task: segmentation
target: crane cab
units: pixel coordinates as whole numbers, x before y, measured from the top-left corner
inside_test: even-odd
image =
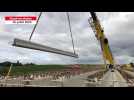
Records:
[[[110,64],[107,64],[106,67],[106,69],[112,71],[110,72],[114,72],[114,68],[115,70],[114,65]]]

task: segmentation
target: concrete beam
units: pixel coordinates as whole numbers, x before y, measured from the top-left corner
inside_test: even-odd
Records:
[[[71,52],[61,50],[54,48],[39,44],[28,41],[23,40],[15,38],[13,44],[12,45],[17,47],[28,48],[30,49],[43,51],[48,52],[59,54],[72,57],[78,58],[78,55]]]

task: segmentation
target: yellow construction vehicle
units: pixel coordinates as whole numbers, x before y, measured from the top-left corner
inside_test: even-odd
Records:
[[[109,45],[108,40],[105,35],[104,32],[103,28],[101,26],[99,19],[98,20],[97,16],[95,12],[90,12],[91,16],[89,20],[90,25],[92,28],[94,32],[96,37],[99,42],[100,43],[103,56],[104,62],[106,66],[106,68],[109,68],[113,70],[115,62],[111,51]]]

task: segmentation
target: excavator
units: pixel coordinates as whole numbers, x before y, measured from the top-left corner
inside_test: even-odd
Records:
[[[113,73],[115,66],[115,61],[112,53],[110,48],[108,40],[104,33],[104,29],[102,27],[98,18],[97,17],[96,13],[94,12],[90,12],[91,17],[88,19],[90,20],[88,20],[91,27],[93,31],[94,32],[97,39],[98,40],[101,47],[102,54],[103,56],[104,62],[106,69],[110,69]]]

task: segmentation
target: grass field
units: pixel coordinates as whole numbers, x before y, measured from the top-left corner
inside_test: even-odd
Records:
[[[54,70],[58,71],[65,70],[63,69],[67,69],[70,68],[68,67],[72,65],[32,65],[30,66],[13,66],[11,70],[10,75],[22,75],[32,73],[41,72],[52,71],[56,71]],[[88,68],[89,69],[90,68],[92,70],[98,68],[96,69],[101,68],[103,68],[102,65],[83,65],[85,64],[81,65],[80,64],[80,68]],[[9,68],[10,67],[6,67],[3,69],[2,67],[0,70],[1,74],[3,72],[7,73]]]

